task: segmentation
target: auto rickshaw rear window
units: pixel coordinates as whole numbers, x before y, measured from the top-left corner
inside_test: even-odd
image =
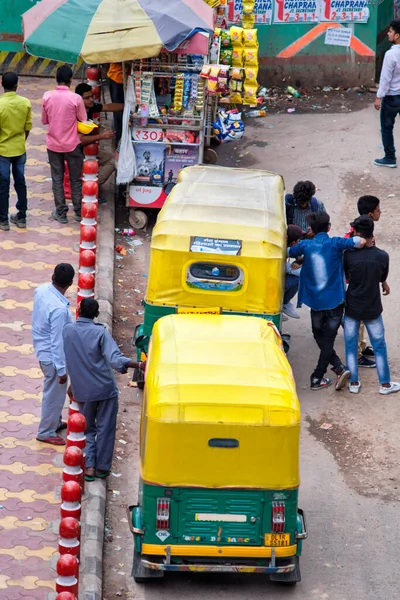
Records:
[[[213,280],[234,281],[240,277],[240,269],[233,265],[225,265],[201,262],[190,265],[189,270],[191,276],[195,278],[202,279],[206,278]]]

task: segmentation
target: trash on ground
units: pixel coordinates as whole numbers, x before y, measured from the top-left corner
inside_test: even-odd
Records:
[[[291,86],[289,86],[286,88],[288,93],[293,96],[297,98],[299,98],[301,96],[300,92],[293,87]]]
[[[332,429],[333,425],[330,423],[324,423],[320,425],[320,429],[328,430]]]
[[[121,233],[122,233],[123,236],[134,236],[135,234],[135,232],[133,228],[126,228],[128,229],[123,229]]]
[[[128,321],[128,317],[120,317],[120,321],[122,322],[126,322]]]
[[[143,242],[139,240],[132,240],[132,245],[136,246],[140,246],[143,245]]]
[[[246,112],[245,115],[247,117],[255,118],[260,117],[264,117],[268,114],[267,113],[266,109],[258,109],[256,110],[251,110]]]
[[[127,253],[126,249],[121,245],[119,244],[115,246],[116,253],[117,251],[120,255],[125,256]]]
[[[122,439],[117,440],[119,441],[119,443],[126,445],[128,442]]]
[[[325,92],[331,92],[333,88],[330,86],[326,86],[322,88],[322,91]]]
[[[291,113],[293,113],[297,110],[294,108],[290,108],[286,110],[288,111],[286,112]]]
[[[116,473],[112,472],[111,475],[118,478],[121,477],[121,473]]]
[[[120,495],[120,491],[116,490],[112,490],[114,491],[112,492],[114,496],[118,496]]]

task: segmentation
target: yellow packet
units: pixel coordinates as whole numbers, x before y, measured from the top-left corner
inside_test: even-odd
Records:
[[[247,67],[245,70],[245,83],[249,85],[257,85],[257,83],[258,67]]]
[[[242,18],[242,25],[244,30],[254,28],[255,22],[255,15],[253,14],[244,14]]]
[[[258,86],[256,85],[247,85],[245,82],[244,89],[244,96],[243,103],[247,105],[256,105],[257,103],[257,92]]]
[[[258,67],[258,49],[249,48],[245,48],[244,51],[244,61],[245,67]]]
[[[232,26],[230,29],[230,34],[231,40],[233,47],[243,47],[243,29],[240,27]]]
[[[233,104],[242,104],[243,102],[241,94],[237,92],[235,92],[230,94],[230,102]]]
[[[255,29],[248,29],[244,30],[243,35],[244,44],[246,48],[257,48],[258,46],[257,30]]]
[[[232,51],[232,66],[235,67],[242,67],[243,65],[243,49],[241,48],[236,48],[234,47]]]
[[[255,0],[243,0],[243,14],[250,13],[254,12],[255,4]]]
[[[230,71],[230,75],[231,79],[236,80],[241,80],[242,78],[242,70],[239,68],[231,68]]]

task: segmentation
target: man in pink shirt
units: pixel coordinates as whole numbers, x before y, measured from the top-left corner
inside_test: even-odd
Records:
[[[64,161],[68,163],[72,201],[77,222],[81,220],[82,178],[83,152],[81,148],[77,122],[88,120],[84,103],[80,96],[70,91],[70,87],[73,74],[71,69],[67,64],[58,68],[56,76],[57,86],[55,90],[46,92],[43,97],[42,108],[42,123],[49,126],[46,138],[48,156],[51,169],[52,185],[56,209],[52,213],[52,218],[63,224],[68,222],[67,217],[68,207],[65,200],[64,187],[63,183],[65,170]]]

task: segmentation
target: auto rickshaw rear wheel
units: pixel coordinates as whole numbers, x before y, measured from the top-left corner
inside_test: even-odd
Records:
[[[293,586],[297,584],[297,583],[301,581],[300,562],[299,556],[294,556],[290,561],[290,563],[294,562],[295,566],[294,570],[290,572],[286,573],[274,573],[270,575],[270,580],[276,582],[282,583],[288,586]]]
[[[132,212],[131,210],[131,213],[129,217],[129,221],[132,226],[133,227],[137,229],[144,229],[147,225],[148,221],[148,217],[146,213],[144,211],[140,210],[135,210]]]
[[[203,160],[204,164],[216,164],[218,160],[218,156],[215,150],[209,147],[207,147],[204,152],[204,155]]]
[[[150,580],[164,578],[164,571],[154,570],[143,566],[142,561],[142,555],[134,549],[133,565],[132,572],[133,579],[136,583],[141,584],[149,582]]]

